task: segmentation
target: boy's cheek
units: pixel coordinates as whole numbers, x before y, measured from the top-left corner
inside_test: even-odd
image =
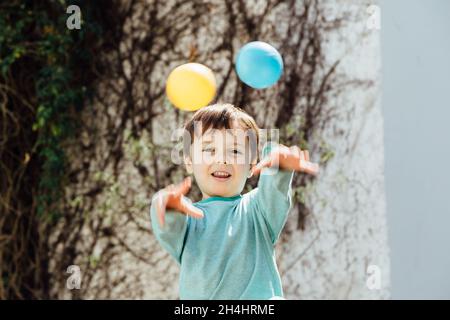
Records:
[[[205,179],[205,176],[206,178],[208,172],[207,171],[207,167],[203,165],[195,165],[193,166],[195,175],[201,179]]]
[[[239,165],[235,166],[235,175],[240,178],[242,178],[247,177],[250,171],[250,165],[248,164],[242,164],[244,165]]]

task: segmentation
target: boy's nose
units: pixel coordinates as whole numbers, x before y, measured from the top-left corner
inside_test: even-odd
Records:
[[[225,156],[221,157],[217,157],[216,160],[217,163],[221,163],[225,164],[227,163],[226,158]]]
[[[224,152],[218,151],[216,155],[216,159],[215,159],[217,163],[221,163],[225,164],[227,163],[226,154]]]

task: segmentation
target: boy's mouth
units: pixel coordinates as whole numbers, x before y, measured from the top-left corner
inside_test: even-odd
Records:
[[[211,174],[216,180],[221,181],[223,181],[228,180],[231,176],[232,175],[227,172],[223,171],[216,171]]]

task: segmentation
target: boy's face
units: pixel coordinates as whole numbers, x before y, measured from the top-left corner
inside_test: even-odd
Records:
[[[209,129],[201,136],[195,136],[194,140],[191,146],[191,157],[186,158],[186,166],[189,173],[193,173],[204,199],[214,196],[229,197],[240,194],[244,187],[252,166],[256,161],[250,162],[250,147],[249,143],[251,143],[246,131],[236,122],[234,122],[231,129]]]

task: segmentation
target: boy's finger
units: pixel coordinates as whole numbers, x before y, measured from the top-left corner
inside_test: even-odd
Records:
[[[298,157],[300,157],[301,151],[301,149],[297,146],[292,146],[291,148],[290,146],[291,153]]]
[[[314,175],[318,174],[319,170],[319,166],[318,164],[307,161],[302,161],[301,166],[302,164],[302,171],[306,172],[306,173]]]
[[[204,214],[202,210],[192,205],[188,205],[186,208],[187,214],[193,217],[199,219],[204,218]]]
[[[254,175],[258,175],[261,170],[263,163],[262,161],[258,163],[251,169],[251,174]]]
[[[177,193],[180,193],[184,195],[188,193],[191,187],[191,179],[190,177],[186,177],[177,187]]]
[[[253,167],[251,172],[254,176],[255,175],[259,174],[262,169],[271,165],[272,160],[269,156],[268,158],[266,158],[261,161]]]
[[[157,203],[156,207],[158,219],[161,227],[164,226],[165,220],[165,211],[167,199],[167,197],[165,194],[165,192],[162,192],[157,198]]]
[[[191,204],[189,203],[184,199],[182,201],[182,206],[181,211],[188,215],[193,217],[194,218],[203,218],[204,216],[203,212],[201,209],[197,208]]]
[[[302,151],[300,153],[300,160],[303,161],[307,161],[306,158],[305,153],[306,152]]]
[[[309,151],[308,150],[304,150],[304,154],[305,158],[306,161],[310,161],[309,155]]]
[[[173,195],[175,193],[176,187],[174,184],[171,184],[166,187],[166,188],[162,190],[162,195],[163,193],[164,197],[168,197],[169,195]]]

